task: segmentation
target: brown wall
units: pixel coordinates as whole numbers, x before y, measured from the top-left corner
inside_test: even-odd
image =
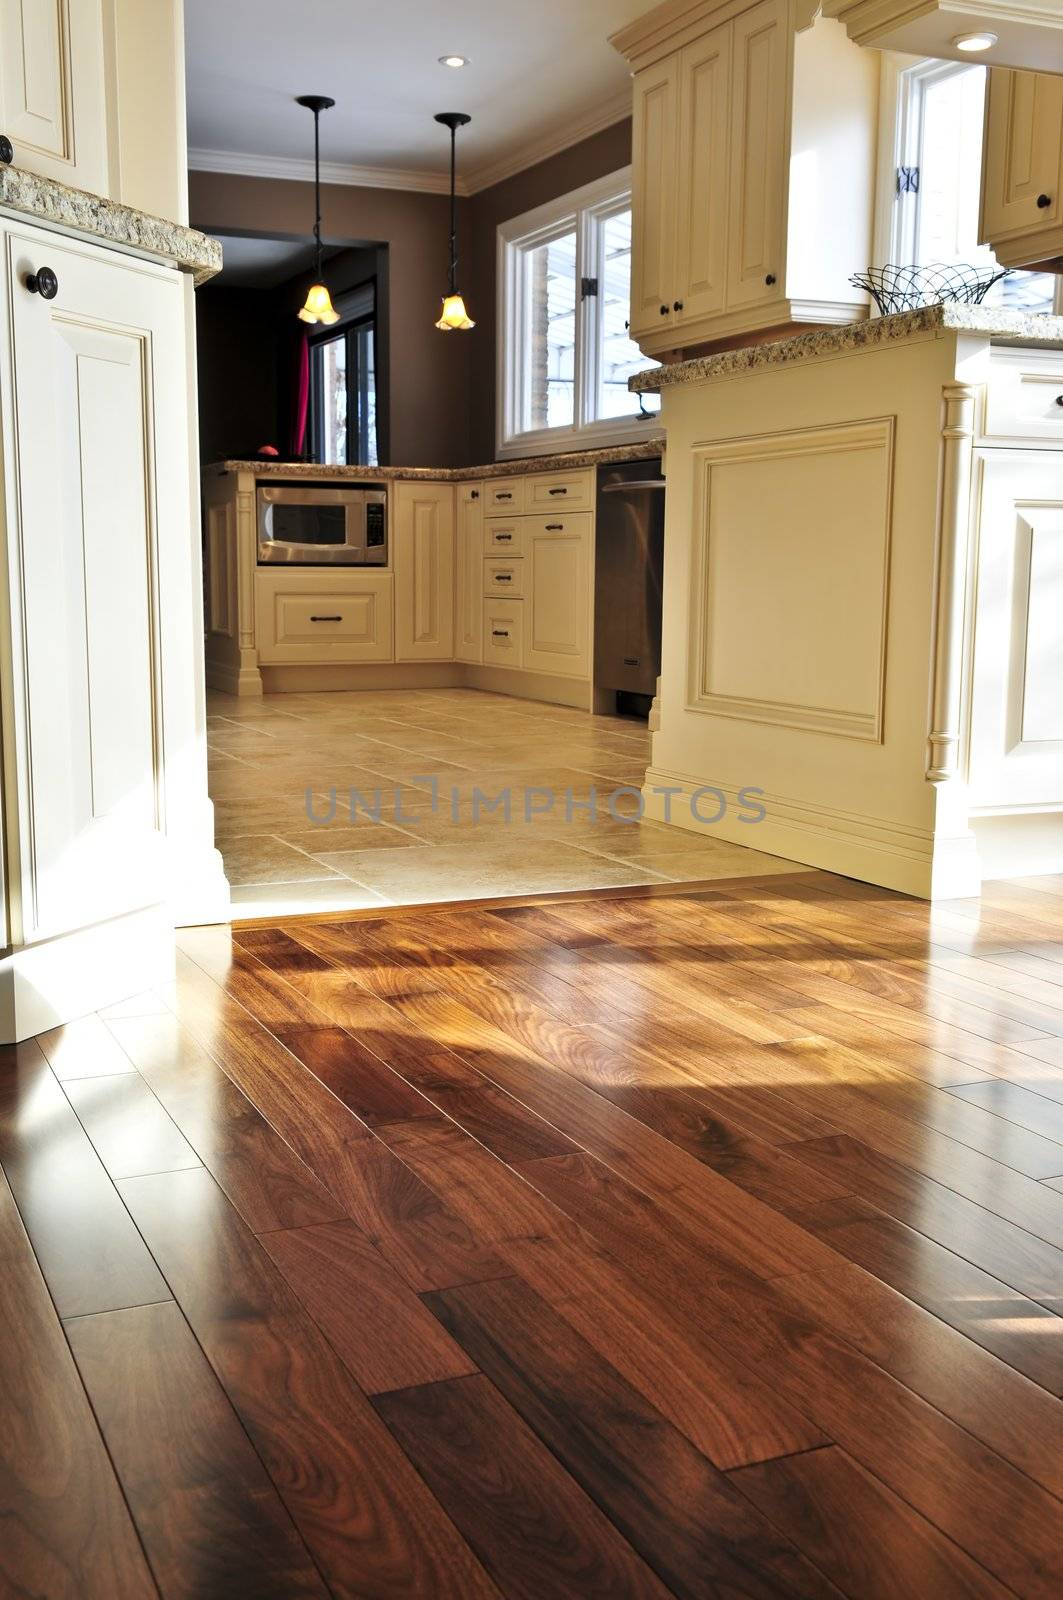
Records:
[[[494,460],[496,441],[496,242],[498,225],[629,165],[631,158],[631,120],[626,119],[472,197],[471,202],[471,257],[466,294],[478,327],[470,337],[473,342],[470,405],[470,464]]]
[[[321,192],[325,238],[345,243],[376,242],[388,248],[386,336],[390,382],[390,463],[398,465],[471,465],[492,461],[495,451],[496,230],[500,223],[628,165],[631,158],[631,122],[626,120],[459,203],[460,284],[478,326],[468,334],[440,334],[433,327],[446,277],[449,202],[445,196],[327,186]],[[265,235],[304,235],[313,216],[313,186],[298,182],[196,172],[190,173],[190,219],[194,228]]]
[[[463,336],[438,334],[433,327],[445,284],[448,255],[449,202],[446,196],[325,185],[322,191],[323,230],[328,241],[356,244],[374,242],[389,247],[387,335],[390,373],[390,464],[462,465],[469,461],[468,398],[471,356]],[[195,172],[190,174],[190,218],[194,228],[265,235],[306,235],[313,217],[313,186],[302,182]]]

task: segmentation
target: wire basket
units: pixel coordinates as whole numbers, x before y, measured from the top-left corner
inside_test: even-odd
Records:
[[[888,265],[851,276],[853,286],[869,291],[882,315],[914,310],[945,302],[973,305],[981,303],[994,284],[1009,275],[1010,269],[978,268],[963,264],[933,264],[925,266]]]

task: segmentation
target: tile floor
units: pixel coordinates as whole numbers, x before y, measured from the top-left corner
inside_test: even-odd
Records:
[[[248,700],[212,692],[208,698],[208,740],[218,842],[233,889],[234,915],[252,917],[636,884],[692,881],[793,870],[793,863],[705,835],[636,820],[638,790],[650,750],[644,723],[465,689],[278,695]],[[350,790],[359,796],[352,815]]]

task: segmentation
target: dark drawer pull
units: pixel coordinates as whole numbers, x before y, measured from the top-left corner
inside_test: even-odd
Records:
[[[496,495],[496,500],[500,501],[504,500],[508,501],[513,499],[512,492],[505,491],[507,492],[498,492]]]
[[[498,583],[506,583],[511,582],[513,578],[513,574],[509,573],[494,573],[494,580]]]
[[[494,629],[492,632],[492,636],[498,638],[509,638],[510,636],[508,630],[502,630]]]
[[[342,615],[327,616],[323,615],[312,615],[310,619],[312,623],[338,623],[343,621]]]
[[[567,487],[557,487],[549,489],[549,494],[552,496],[565,496],[568,492]]]
[[[29,292],[39,294],[43,300],[51,300],[55,298],[58,292],[58,279],[53,269],[46,266],[28,275],[25,280],[25,287]]]
[[[507,542],[511,542],[513,537],[512,533],[502,533],[495,535],[495,543]]]
[[[9,164],[13,163],[14,153],[13,146],[11,140],[5,135],[0,135],[0,163]]]
[[[564,523],[552,523],[545,525],[545,531],[564,531]]]

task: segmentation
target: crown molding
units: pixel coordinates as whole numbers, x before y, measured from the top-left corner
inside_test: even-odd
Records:
[[[240,152],[190,148],[188,152],[188,170],[294,181],[314,182],[314,164],[311,159],[256,155]],[[449,174],[409,169],[359,166],[330,162],[321,162],[321,180],[323,184],[443,194],[449,194]],[[467,181],[459,177],[457,186],[459,195],[467,195],[471,192]]]
[[[475,194],[534,166],[631,116],[633,107],[632,88],[628,86],[601,103],[592,111],[537,140],[525,141],[517,152],[474,169],[467,175],[468,193]]]
[[[511,155],[483,165],[458,178],[457,189],[460,196],[469,197],[539,163],[632,115],[632,91],[627,87],[588,113],[539,139],[525,142]],[[190,147],[188,154],[188,170],[294,181],[313,182],[314,166],[312,159],[270,156]],[[376,188],[438,194],[449,194],[449,174],[411,169],[359,166],[322,161],[320,178],[325,185]]]

